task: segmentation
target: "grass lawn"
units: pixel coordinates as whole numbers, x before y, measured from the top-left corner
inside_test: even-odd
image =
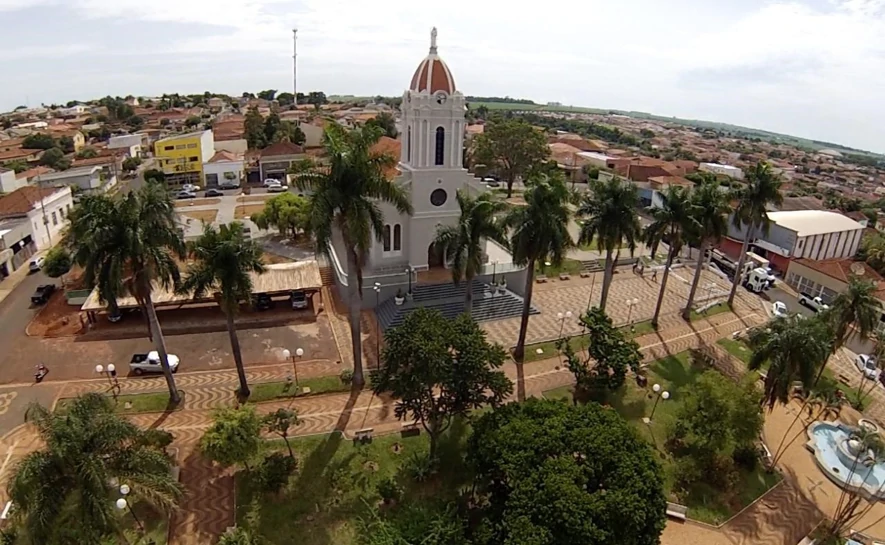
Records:
[[[749,364],[750,359],[752,355],[752,351],[746,343],[742,341],[729,338],[722,338],[716,342],[728,352],[737,358],[745,364]]]
[[[136,503],[133,508],[139,521],[144,525],[145,532],[142,534],[138,525],[128,511],[123,517],[122,524],[127,543],[151,543],[151,539],[157,545],[164,545],[167,543],[168,527],[168,519],[163,515],[156,512],[148,505],[141,503]],[[107,545],[116,545],[119,541],[114,540],[107,542]]]
[[[297,386],[292,382],[281,381],[277,382],[258,383],[250,385],[251,394],[247,401],[253,403],[325,393],[350,391],[351,386],[342,382],[340,378],[336,376],[317,377],[299,380]],[[305,387],[310,389],[309,393],[303,392]]]
[[[694,365],[690,362],[688,352],[683,352],[657,361],[646,368],[648,387],[640,389],[632,379],[610,399],[610,405],[635,427],[656,449],[663,467],[666,490],[671,490],[675,479],[675,463],[664,447],[668,430],[673,423],[682,399],[701,375],[708,368]],[[768,475],[761,467],[754,472],[744,471],[740,473],[740,481],[732,497],[724,498],[719,490],[698,486],[687,495],[678,497],[671,493],[671,501],[676,501],[689,507],[689,517],[712,524],[720,524],[765,492],[780,480],[780,475]],[[544,392],[544,397],[572,399],[571,386]],[[660,400],[655,408],[655,397],[651,390],[653,384],[660,384],[663,390],[670,393],[669,400]],[[642,419],[651,415],[654,408],[654,418],[650,424],[645,424]]]
[[[573,275],[578,275],[583,268],[582,262],[571,259],[564,259],[561,265],[557,267],[553,265],[549,266],[546,266],[542,263],[536,264],[535,271],[536,276],[544,273],[549,278],[554,278],[563,272]]]
[[[264,210],[265,204],[238,204],[235,208],[234,215],[234,219],[240,219],[247,218]]]
[[[275,545],[300,545],[305,543],[329,545],[355,545],[357,541],[357,520],[368,515],[370,508],[380,501],[376,488],[379,482],[391,477],[399,481],[405,493],[399,506],[441,501],[448,502],[455,498],[459,487],[469,482],[470,474],[462,462],[461,455],[468,432],[467,426],[456,423],[441,439],[439,452],[441,461],[439,473],[420,484],[416,483],[403,472],[403,468],[413,456],[425,454],[429,446],[427,434],[408,437],[396,435],[378,437],[368,444],[357,445],[337,434],[292,439],[291,444],[298,460],[298,468],[285,489],[278,494],[263,494],[255,487],[255,479],[241,471],[236,478],[236,523],[257,526],[259,534]],[[286,449],[280,442],[276,442],[277,448]]]
[[[723,313],[730,312],[730,309],[727,304],[723,303],[719,303],[712,307],[701,313],[694,310],[691,311],[690,319],[693,321],[704,318],[708,318],[715,315]]]
[[[557,341],[550,341],[526,345],[523,363],[526,363],[555,357],[559,352],[556,347]],[[655,332],[650,320],[633,324],[635,329],[632,333],[629,326],[623,326],[618,329],[629,339],[636,338],[651,333]],[[574,336],[570,340],[570,344],[576,352],[587,349],[588,335]],[[540,354],[536,351],[539,349],[542,351]]]
[[[159,392],[121,395],[117,396],[115,408],[117,413],[124,414],[128,414],[158,412],[162,412],[174,410],[180,410],[184,405],[186,401],[186,391],[179,390],[182,399],[178,405],[172,406],[169,402],[169,395],[167,391]],[[55,411],[65,411],[67,404],[75,398],[62,398],[55,404]],[[115,403],[111,394],[107,393],[106,396],[111,400],[112,404]]]

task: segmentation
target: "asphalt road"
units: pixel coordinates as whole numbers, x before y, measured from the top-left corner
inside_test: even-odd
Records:
[[[13,290],[9,294],[0,304],[0,346],[11,347],[16,343],[21,342],[24,335],[24,330],[39,308],[31,306],[30,298],[38,285],[49,283],[60,283],[56,280],[50,279],[41,272],[37,272],[29,275]]]

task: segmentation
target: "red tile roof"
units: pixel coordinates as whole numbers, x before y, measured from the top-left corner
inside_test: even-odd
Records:
[[[235,161],[239,161],[243,160],[243,156],[231,152],[226,150],[221,150],[216,153],[207,163],[215,163],[224,161],[227,162]]]
[[[380,155],[391,155],[398,164],[401,154],[401,148],[402,144],[399,140],[385,136],[383,136],[371,148],[372,153]],[[385,174],[388,179],[394,179],[400,172],[399,170],[395,165],[385,170]]]
[[[46,174],[54,171],[52,169],[45,166],[40,166],[18,173],[16,176],[17,179],[29,179],[39,175]]]
[[[45,150],[35,149],[29,149],[19,148],[17,149],[13,149],[9,151],[4,152],[0,152],[0,161],[6,161],[24,158],[34,155],[40,154]]]
[[[260,158],[279,156],[299,155],[304,154],[303,148],[293,143],[283,141],[285,142],[279,142],[268,147],[261,151]]]
[[[7,195],[0,197],[0,217],[12,217],[25,215],[39,205],[41,198],[46,198],[60,190],[53,188],[40,188],[33,186],[27,186],[18,189]]]
[[[881,299],[885,294],[885,279],[869,265],[862,261],[858,261],[848,258],[844,259],[814,260],[803,258],[793,259],[794,262],[816,271],[847,284],[849,280],[852,276],[859,276],[863,278],[874,282],[877,286],[876,294]]]

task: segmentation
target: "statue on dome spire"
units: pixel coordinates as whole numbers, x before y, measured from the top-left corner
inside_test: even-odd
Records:
[[[437,54],[437,31],[436,27],[433,27],[431,33],[431,40],[430,51],[429,49],[430,54]]]

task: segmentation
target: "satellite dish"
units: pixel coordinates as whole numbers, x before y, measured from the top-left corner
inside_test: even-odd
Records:
[[[865,270],[864,266],[860,263],[855,262],[851,264],[850,269],[853,274],[858,276],[862,276],[865,274]]]

